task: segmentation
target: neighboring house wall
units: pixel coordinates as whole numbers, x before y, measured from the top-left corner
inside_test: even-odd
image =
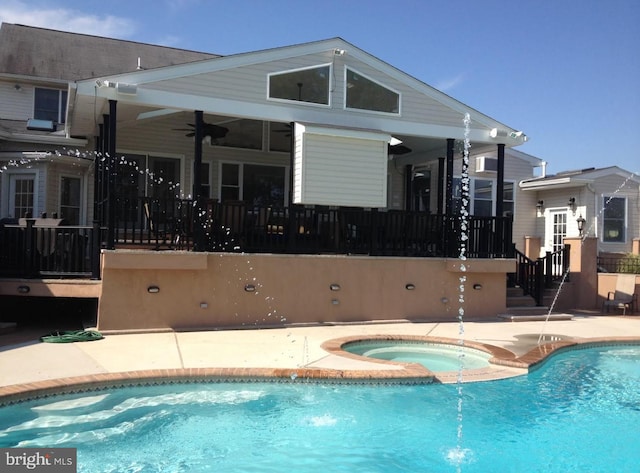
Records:
[[[591,205],[595,206],[596,214],[595,222],[599,239],[598,248],[600,252],[607,252],[626,253],[631,252],[633,239],[640,237],[640,189],[637,183],[628,180],[624,177],[616,174],[597,179],[593,184],[592,202]],[[622,198],[626,199],[625,212],[626,224],[624,240],[620,242],[616,242],[606,241],[606,236],[604,233],[604,208],[608,200],[611,198]]]
[[[577,220],[581,215],[585,220],[584,235],[597,238],[597,248],[599,253],[628,253],[632,251],[633,240],[640,237],[640,189],[637,180],[633,179],[631,172],[627,175],[617,168],[589,171],[572,177],[572,182],[564,187],[554,188],[542,188],[536,192],[523,192],[535,196],[536,200],[544,200],[544,218],[537,218],[536,234],[541,237],[542,248],[541,253],[552,250],[553,241],[552,236],[554,215],[564,213],[566,217],[566,237],[579,237]],[[624,199],[624,234],[621,241],[610,241],[605,234],[605,207],[610,198]],[[570,198],[575,198],[575,211],[570,210],[569,203]]]
[[[26,84],[22,80],[18,81],[0,81],[0,102],[2,106],[0,110],[0,119],[13,120],[26,120],[33,116],[33,107],[34,87]],[[21,90],[16,90],[15,85],[19,84]]]

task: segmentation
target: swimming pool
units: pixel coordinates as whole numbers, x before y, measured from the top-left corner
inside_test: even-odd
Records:
[[[266,472],[291,470],[297,473],[324,471],[375,472],[488,472],[636,471],[640,456],[636,441],[640,417],[640,345],[621,345],[576,349],[559,353],[530,374],[511,379],[463,385],[460,399],[457,385],[375,386],[307,383],[300,378],[283,383],[225,383],[155,386],[106,390],[42,399],[0,408],[0,446],[78,447],[79,472]],[[458,441],[459,416],[462,420],[462,439]]]
[[[433,372],[455,371],[461,367],[465,369],[479,369],[489,366],[489,359],[493,356],[489,353],[467,347],[437,343],[431,343],[408,340],[363,340],[344,344],[341,348],[346,352],[372,358],[389,361],[419,363]]]

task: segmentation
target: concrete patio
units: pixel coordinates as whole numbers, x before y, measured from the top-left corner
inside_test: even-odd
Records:
[[[329,352],[322,345],[333,339],[356,336],[390,335],[421,336],[460,340],[460,326],[457,322],[437,323],[415,323],[394,321],[387,323],[332,325],[254,329],[183,332],[168,331],[153,333],[106,333],[104,340],[63,344],[39,342],[38,337],[44,333],[35,328],[14,330],[0,335],[0,398],[57,387],[132,378],[164,378],[176,375],[207,376],[211,375],[248,377],[308,373],[315,373],[312,377],[331,377],[331,372],[356,373],[359,378],[392,378],[407,370],[404,365],[377,361],[368,361]],[[464,322],[464,337],[466,343],[481,343],[508,350],[519,360],[534,351],[534,357],[543,357],[552,343],[541,350],[537,343],[541,333],[546,340],[640,340],[640,317],[584,314],[574,314],[571,320],[507,322]],[[493,365],[465,381],[495,379],[524,374],[527,370],[517,366]],[[445,374],[438,379],[443,382],[452,382]]]

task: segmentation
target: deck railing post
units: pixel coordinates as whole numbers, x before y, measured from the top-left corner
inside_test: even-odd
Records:
[[[26,221],[25,248],[25,272],[28,277],[33,277],[36,271],[34,259],[35,259],[35,250],[34,245],[35,241],[34,236],[34,227],[35,219],[31,218],[27,218]]]
[[[90,245],[90,261],[91,279],[100,279],[100,244],[101,236],[100,221],[96,219],[97,220],[93,220],[93,224],[91,232]]]

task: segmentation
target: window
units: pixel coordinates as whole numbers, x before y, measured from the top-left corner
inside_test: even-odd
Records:
[[[53,89],[35,88],[34,114],[34,118],[38,119],[51,121],[55,123],[65,123],[67,96],[67,90],[61,90]]]
[[[263,122],[259,120],[241,119],[232,119],[227,121],[223,121],[218,125],[228,129],[227,134],[223,137],[212,140],[211,144],[215,146],[221,146],[246,149],[261,150],[263,146]]]
[[[626,218],[625,220],[626,208],[626,198],[615,197],[604,197],[603,206],[603,242],[624,242],[625,238]]]
[[[81,199],[81,178],[62,176],[60,182],[61,191],[60,202],[60,217],[64,219],[68,225],[80,225]]]
[[[285,206],[285,179],[286,171],[285,167],[264,165],[221,163],[221,200],[243,200],[250,205],[261,206]]]
[[[148,181],[148,195],[151,197],[165,199],[172,199],[176,197],[176,187],[180,180],[180,159],[149,156],[148,161],[149,176]]]
[[[493,180],[475,179],[473,182],[473,206],[471,210],[473,215],[478,216],[493,216]]]
[[[269,138],[269,150],[279,152],[291,152],[291,147],[292,125],[288,123],[271,122],[269,125],[270,129]]]
[[[201,188],[202,196],[207,199],[211,197],[211,192],[210,169],[210,164],[207,162],[201,162]]]
[[[495,191],[495,181],[487,179],[479,179],[470,179],[470,214],[476,216],[491,216],[495,215],[496,204]],[[514,215],[515,204],[514,197],[514,182],[505,181],[503,191],[503,216]],[[454,196],[454,214],[459,214],[461,206],[461,178],[454,178],[453,182]]]
[[[35,185],[35,176],[28,174],[18,174],[10,176],[10,184],[9,209],[14,218],[20,218],[28,216],[34,217]]]
[[[288,100],[318,104],[329,105],[330,69],[330,65],[296,70],[268,75],[269,98]]]
[[[515,201],[514,186],[514,182],[509,182],[505,181],[503,191],[503,216],[515,216]]]
[[[221,176],[221,201],[232,200],[240,200],[240,164],[222,163]]]
[[[400,98],[399,94],[364,76],[352,70],[346,69],[346,107],[348,108],[398,114],[399,110]]]

